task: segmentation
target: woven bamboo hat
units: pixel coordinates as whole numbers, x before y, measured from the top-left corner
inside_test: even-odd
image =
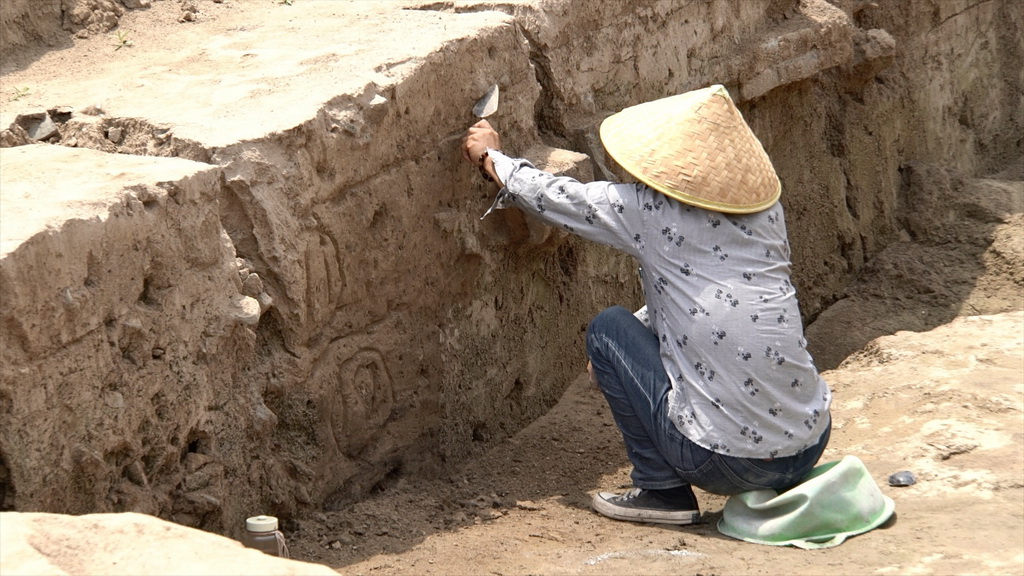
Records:
[[[629,107],[605,119],[600,128],[600,136],[605,149],[621,167],[647,185],[683,203],[727,213],[751,213],[760,211],[774,204],[781,194],[781,185],[768,156],[723,86],[714,85],[706,88]]]

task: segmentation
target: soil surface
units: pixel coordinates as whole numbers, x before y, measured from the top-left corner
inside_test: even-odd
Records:
[[[965,205],[935,221],[956,220],[959,237],[935,238],[913,232],[929,228],[909,222],[906,241],[892,245],[867,271],[830,319],[824,313],[811,341],[836,369],[824,373],[835,390],[834,431],[825,461],[851,454],[861,457],[885,493],[896,500],[896,516],[878,530],[853,538],[837,548],[813,552],[748,544],[719,535],[715,527],[726,499],[698,491],[704,523],[690,527],[667,527],[619,522],[602,518],[588,509],[593,492],[629,488],[629,468],[620,439],[601,394],[586,382],[582,350],[565,350],[566,355],[580,358],[580,375],[554,409],[516,436],[488,448],[485,455],[436,480],[399,476],[379,485],[375,495],[344,509],[307,514],[284,526],[293,558],[326,564],[345,574],[807,574],[840,573],[910,574],[955,573],[1020,574],[1024,569],[1024,452],[1022,328],[1022,190],[1020,173],[968,184],[984,187],[995,201]],[[112,41],[109,32],[76,41],[76,52],[60,51],[31,58],[48,64],[22,68],[4,80],[3,99],[41,97],[40,103],[53,104],[40,93],[20,94],[16,87],[42,85],[55,73],[80,75],[95,67],[97,84],[118,73],[109,63]],[[129,12],[121,21],[137,44],[153,46],[178,40],[163,31],[187,25],[200,32],[205,15],[186,23],[154,4],[154,12]],[[887,476],[902,470],[913,471],[919,483],[905,488],[888,487]],[[244,9],[269,12],[281,8],[268,0]],[[920,190],[941,188],[934,178],[924,178]],[[148,16],[145,28],[131,25]],[[201,4],[213,13],[219,4]]]
[[[815,551],[762,546],[729,539],[715,530],[726,499],[698,491],[703,524],[684,528],[611,521],[589,511],[593,492],[629,488],[628,467],[617,430],[599,392],[581,375],[554,409],[523,432],[447,479],[428,482],[402,479],[375,496],[345,510],[320,514],[301,521],[290,537],[293,557],[327,564],[346,574],[1017,574],[1024,565],[1024,512],[1022,508],[1021,339],[1023,314],[962,318],[927,333],[904,333],[880,339],[826,376],[835,390],[834,431],[825,462],[853,453],[863,460],[883,491],[897,502],[895,517],[878,529],[850,539],[838,547]],[[888,486],[887,475],[904,470],[913,471],[918,484],[900,488]]]

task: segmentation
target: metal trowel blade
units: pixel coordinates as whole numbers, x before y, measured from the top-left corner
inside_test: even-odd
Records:
[[[497,111],[499,100],[499,88],[497,84],[493,84],[490,88],[477,102],[473,109],[473,114],[479,118],[485,118]]]

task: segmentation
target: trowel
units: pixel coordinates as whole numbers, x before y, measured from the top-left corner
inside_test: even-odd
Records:
[[[497,84],[493,84],[488,90],[477,102],[473,108],[473,114],[480,119],[485,118],[497,111],[499,100],[499,88]]]

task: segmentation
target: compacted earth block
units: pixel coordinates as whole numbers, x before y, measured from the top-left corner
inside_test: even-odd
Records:
[[[1024,567],[1024,99],[1024,11],[1016,0],[640,0],[377,1],[369,0],[6,0],[0,7],[0,513],[4,573],[216,572],[226,565],[270,573],[807,573],[1019,573]],[[494,123],[508,153],[578,180],[627,178],[603,152],[596,130],[605,117],[630,105],[715,84],[725,85],[780,174],[807,345],[836,393],[828,461],[858,455],[896,505],[896,519],[835,549],[813,553],[730,541],[714,529],[725,499],[700,493],[704,524],[671,528],[613,522],[588,511],[590,493],[628,485],[628,461],[602,397],[586,384],[583,335],[590,318],[609,305],[643,305],[634,261],[506,209],[481,218],[497,192],[458,149],[476,102],[495,83],[501,90]],[[277,516],[295,559],[324,566],[262,560],[236,543],[249,515]],[[70,555],[82,533],[152,551],[168,533],[210,551],[187,566],[169,549],[142,560],[101,545]],[[914,486],[889,487],[889,474],[913,471]]]

